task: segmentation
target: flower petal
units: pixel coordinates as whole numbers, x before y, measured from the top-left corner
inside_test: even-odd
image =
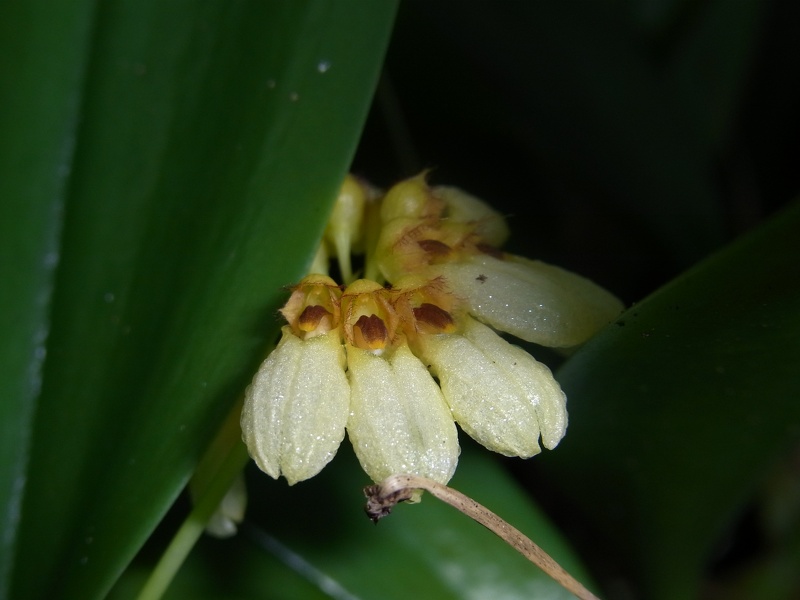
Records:
[[[505,243],[510,235],[510,231],[503,216],[484,201],[456,187],[448,186],[438,186],[433,189],[433,193],[445,202],[447,209],[447,219],[459,222],[476,222],[476,232],[480,237],[482,241],[492,246],[498,247]]]
[[[540,452],[538,441],[541,430],[543,444],[548,448],[554,448],[565,433],[567,423],[566,398],[548,368],[534,359],[521,348],[509,344],[488,327],[468,317],[462,334],[445,334],[426,336],[421,339],[424,360],[430,364],[433,372],[439,379],[443,393],[459,425],[472,437],[491,450],[510,456],[530,457]]]
[[[427,477],[442,483],[449,481],[456,468],[459,451],[456,426],[439,388],[421,361],[413,355],[406,344],[401,344],[388,359],[352,346],[347,346],[348,370],[351,387],[351,415],[347,425],[348,434],[363,468],[372,479],[377,482],[393,474],[413,474]]]
[[[472,315],[495,328],[530,342],[552,347],[573,347],[586,341],[615,318],[623,309],[622,303],[610,293],[589,280],[571,272],[540,262],[515,257],[503,260],[485,254],[472,257],[462,262],[452,262],[431,267],[431,273],[444,277],[448,286],[456,295],[466,299]]]
[[[465,329],[464,335],[487,356],[497,363],[525,392],[527,401],[534,403],[543,445],[549,449],[554,449],[566,433],[568,419],[565,394],[547,366],[537,361],[527,352],[521,348],[507,342],[488,327],[476,321],[470,319]]]
[[[344,436],[349,409],[349,386],[345,373],[345,356],[338,329],[306,340],[301,340],[285,325],[280,343],[262,364],[247,391],[241,421],[244,440],[251,455],[262,470],[274,478],[284,475],[290,485],[316,475],[334,456]]]

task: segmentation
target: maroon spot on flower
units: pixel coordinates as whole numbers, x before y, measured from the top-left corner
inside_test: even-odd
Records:
[[[332,316],[330,312],[321,305],[309,305],[303,310],[298,319],[298,327],[301,331],[308,332],[315,330],[319,325],[323,318],[327,316]]]
[[[369,316],[363,315],[358,319],[354,326],[354,334],[356,345],[362,349],[377,350],[385,348],[388,341],[388,331],[384,322],[381,318],[374,314]]]
[[[438,240],[427,239],[425,240],[421,240],[417,242],[420,248],[421,248],[428,254],[435,257],[443,257],[448,255],[451,251],[450,246]]]
[[[413,309],[414,316],[416,320],[433,328],[434,330],[448,333],[453,331],[455,327],[454,321],[451,315],[443,309],[431,303],[424,303],[418,307]]]

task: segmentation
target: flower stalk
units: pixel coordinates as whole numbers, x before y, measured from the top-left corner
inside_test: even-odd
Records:
[[[558,583],[581,600],[600,600],[596,596],[572,576],[558,563],[528,537],[494,513],[461,492],[438,482],[416,475],[392,475],[378,484],[366,487],[364,491],[367,501],[365,508],[366,515],[375,523],[389,515],[394,507],[400,502],[407,501],[417,496],[421,491],[425,491],[463,513],[493,532]]]

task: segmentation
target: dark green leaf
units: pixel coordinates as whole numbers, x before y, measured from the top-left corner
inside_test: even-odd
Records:
[[[299,278],[309,261],[331,203],[352,156],[380,65],[395,7],[391,2],[119,2],[98,3],[91,17],[93,32],[73,24],[74,43],[91,49],[81,110],[81,122],[65,205],[44,376],[35,419],[21,524],[17,533],[13,597],[91,598],[103,595],[152,530],[185,483],[220,420],[236,399],[277,327],[273,311],[282,298],[281,287]],[[49,214],[50,190],[34,197],[31,210]],[[64,143],[64,126],[48,137],[51,147]],[[44,274],[35,283],[35,293],[47,288]],[[39,215],[29,213],[40,229]],[[43,319],[41,309],[30,321]]]
[[[625,313],[618,322],[585,346],[558,373],[570,399],[570,431],[559,449],[542,462],[551,484],[580,508],[600,534],[595,547],[613,546],[651,598],[690,598],[696,595],[699,578],[715,540],[765,475],[768,467],[800,439],[800,379],[797,375],[800,353],[800,279],[796,257],[800,256],[800,204],[796,204],[778,218],[706,261]]]
[[[19,523],[33,417],[40,388],[49,326],[50,301],[55,270],[59,260],[59,241],[66,182],[73,153],[82,82],[88,56],[88,34],[91,24],[91,3],[82,1],[55,5],[33,2],[4,3],[0,8],[0,92],[3,107],[0,111],[0,333],[0,501],[0,598],[8,597],[9,574],[13,564],[13,545]]]

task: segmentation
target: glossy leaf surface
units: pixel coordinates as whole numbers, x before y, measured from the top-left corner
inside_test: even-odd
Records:
[[[71,33],[84,46],[85,84],[80,94],[80,127],[74,132],[61,128],[51,132],[55,148],[77,137],[64,204],[62,234],[55,247],[58,257],[42,386],[34,417],[21,524],[17,530],[12,597],[99,597],[107,590],[178,494],[222,417],[236,399],[278,325],[272,313],[282,297],[281,287],[297,279],[309,261],[331,203],[351,159],[381,63],[394,11],[393,3],[274,2],[206,3],[114,2],[92,6],[91,29],[76,18]],[[49,195],[46,190],[32,198],[25,210],[42,212]],[[74,100],[75,89],[63,91],[62,105]],[[44,31],[55,24],[39,14]]]
[[[33,3],[6,3],[0,9],[0,68],[0,95],[3,105],[0,116],[0,312],[0,478],[0,599],[7,596],[10,573],[14,562],[14,540],[17,532],[26,477],[32,420],[41,387],[53,283],[59,256],[59,240],[68,176],[72,159],[92,15],[90,2],[74,2],[56,7]]]

